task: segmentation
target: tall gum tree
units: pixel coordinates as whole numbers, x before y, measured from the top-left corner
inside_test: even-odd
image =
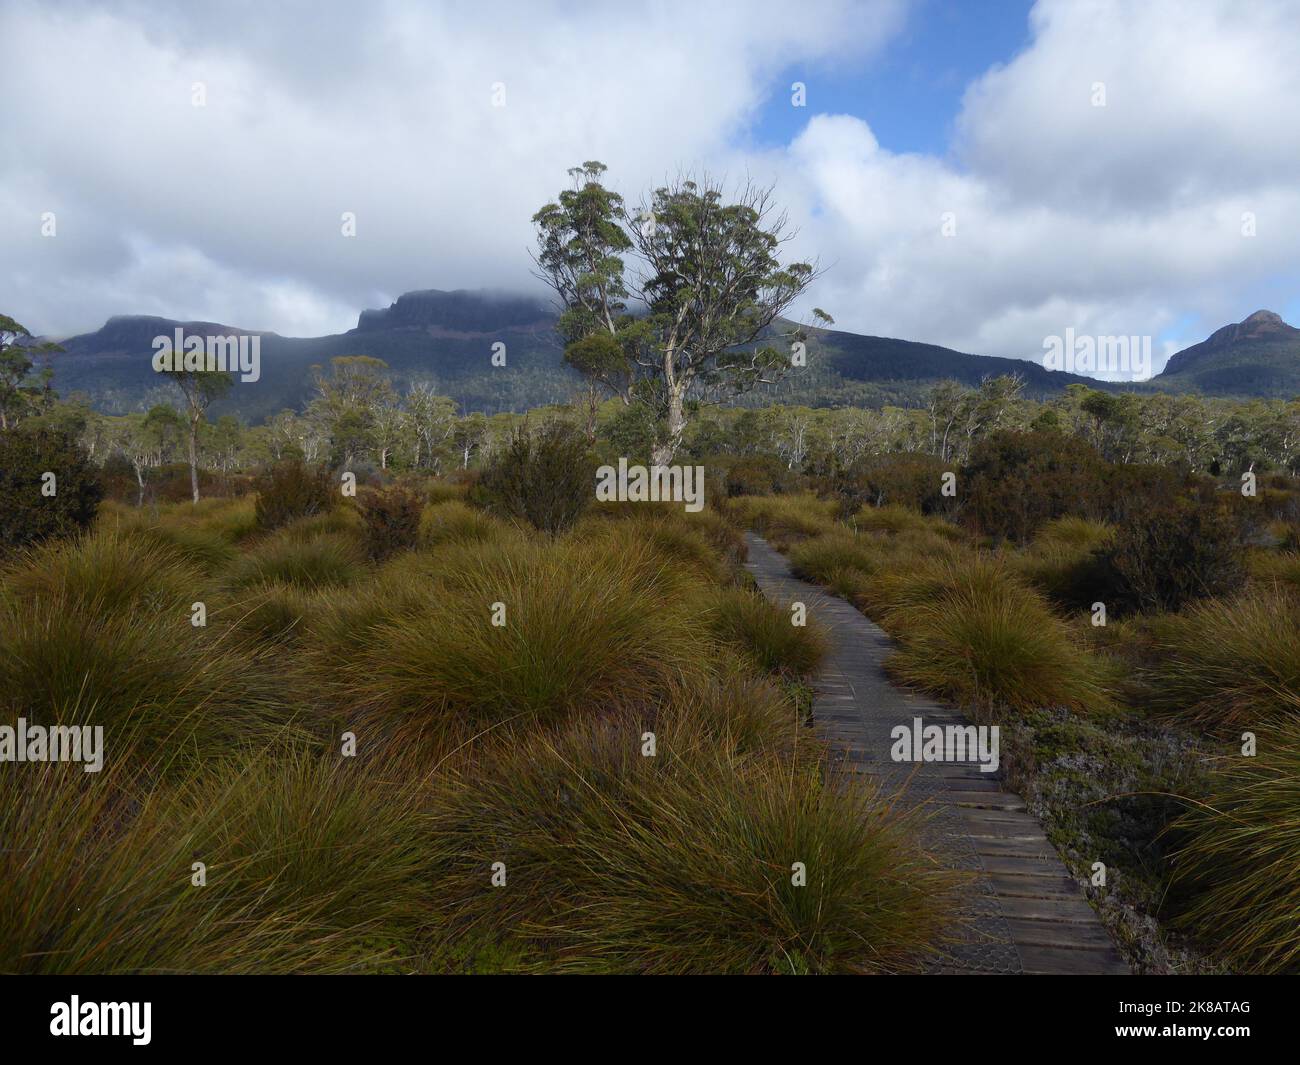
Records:
[[[656,436],[650,459],[657,466],[668,466],[680,448],[692,402],[715,400],[779,381],[792,367],[793,344],[806,336],[782,315],[820,274],[813,263],[779,261],[780,248],[794,236],[783,213],[777,212],[771,188],[745,183],[730,198],[716,180],[684,176],[656,189],[635,209],[601,183],[605,165],[593,160],[568,171],[573,185],[534,215],[538,244],[534,257],[538,275],[554,289],[563,307],[558,326],[566,345],[566,361],[627,404],[644,403],[654,412]],[[819,308],[812,313],[824,325],[832,322]]]

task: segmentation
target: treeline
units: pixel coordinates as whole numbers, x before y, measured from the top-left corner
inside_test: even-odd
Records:
[[[927,389],[918,406],[816,408],[777,404],[764,407],[706,406],[695,411],[683,441],[681,459],[762,458],[788,471],[832,477],[881,454],[918,454],[961,466],[978,443],[999,431],[1048,432],[1079,439],[1111,463],[1166,466],[1218,476],[1250,471],[1300,471],[1300,400],[1234,400],[1181,395],[1115,394],[1076,385],[1048,402],[1025,398],[1019,378],[1000,375],[972,389],[947,381]],[[357,471],[424,471],[442,475],[478,467],[506,447],[522,426],[536,429],[558,419],[573,424],[600,454],[648,459],[655,444],[655,412],[614,399],[594,404],[590,396],[520,414],[464,413],[452,399],[419,382],[398,386],[384,361],[364,356],[342,356],[315,370],[311,400],[300,410],[284,410],[255,426],[232,414],[201,418],[197,438],[198,463],[206,479],[226,478],[290,458]],[[40,388],[9,389],[4,409],[8,428],[46,429],[74,438],[90,460],[144,500],[188,457],[190,423],[181,393],[142,412],[117,416],[98,413],[78,394],[61,400],[44,381]]]

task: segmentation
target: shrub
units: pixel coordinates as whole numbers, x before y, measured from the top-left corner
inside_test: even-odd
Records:
[[[507,750],[441,797],[436,818],[447,871],[432,887],[454,916],[454,929],[518,931],[548,953],[529,967],[546,971],[656,974],[889,971],[914,966],[940,938],[953,876],[926,859],[916,846],[916,823],[857,786],[823,783],[818,768],[796,769],[783,759],[676,754],[661,747],[655,758],[641,756],[640,728],[593,723]],[[484,890],[483,871],[502,854],[510,855],[510,891]],[[792,886],[792,854],[807,864],[807,886]],[[565,811],[560,819],[554,813],[557,795]]]
[[[1045,523],[1066,515],[1087,516],[1088,501],[1101,498],[1105,464],[1093,449],[1076,439],[1054,432],[1044,431],[1023,433],[1003,430],[994,433],[974,446],[969,461],[958,477],[958,494],[965,502],[961,512],[963,523],[979,534],[1026,544]]]
[[[373,559],[385,559],[397,551],[415,547],[419,541],[423,505],[415,493],[401,486],[392,486],[386,489],[365,491],[357,498],[357,507],[361,515],[367,554]]]
[[[1245,579],[1245,552],[1240,525],[1233,517],[1210,506],[1181,502],[1149,512],[1117,529],[1112,545],[1098,554],[1102,584],[1095,598],[1120,609],[1175,610],[1196,599],[1224,594],[1240,587]]]
[[[1173,926],[1198,938],[1238,971],[1254,973],[1294,973],[1300,970],[1300,769],[1300,745],[1292,728],[1282,743],[1262,743],[1255,757],[1231,757],[1210,778],[1209,794],[1189,808],[1170,828],[1182,845],[1173,853]]]
[[[324,513],[330,509],[338,499],[328,470],[322,467],[310,466],[297,459],[289,459],[271,466],[254,480],[254,489],[257,493],[256,512],[257,525],[262,529],[273,530],[298,519]]]
[[[569,528],[595,498],[595,473],[594,462],[585,438],[574,428],[564,423],[554,422],[535,432],[519,431],[506,448],[484,469],[472,493],[475,499],[494,512],[531,523],[537,529],[554,534]]]
[[[893,506],[907,508],[927,514],[949,509],[952,502],[941,495],[942,475],[951,467],[934,456],[910,453],[865,456],[831,481],[831,490],[840,500],[843,514],[848,515],[867,507]]]
[[[778,493],[788,488],[793,479],[792,474],[782,462],[771,456],[749,456],[735,460],[726,469],[724,484],[726,494],[730,497],[752,495],[760,496]]]
[[[71,435],[47,428],[31,429],[21,428],[0,431],[0,545],[0,552],[53,537],[69,536],[88,528],[93,521],[103,493],[99,475]],[[55,495],[43,495],[43,486],[48,483],[53,486]],[[54,481],[47,482],[46,473],[54,474]]]

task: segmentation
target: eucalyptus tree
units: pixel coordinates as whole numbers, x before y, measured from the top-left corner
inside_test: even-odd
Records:
[[[52,372],[46,365],[37,369],[37,364],[50,355],[64,350],[60,345],[50,342],[35,343],[29,330],[9,316],[0,314],[0,430],[11,428],[22,416],[32,410],[38,410],[54,397],[51,387]]]
[[[534,256],[538,276],[554,289],[563,307],[559,323],[568,363],[628,404],[643,403],[652,410],[657,432],[651,455],[654,465],[667,466],[679,449],[693,405],[779,381],[793,366],[791,345],[807,338],[782,316],[819,275],[814,263],[780,261],[782,248],[793,236],[784,213],[777,212],[772,189],[746,182],[731,195],[714,179],[683,176],[652,191],[635,209],[601,183],[606,166],[592,160],[568,171],[573,185],[534,215],[538,246]],[[817,309],[813,315],[828,325],[831,318]]]

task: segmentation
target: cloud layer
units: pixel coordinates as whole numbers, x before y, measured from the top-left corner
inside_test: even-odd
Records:
[[[787,70],[870,62],[909,17],[901,2],[725,5],[421,4],[313,5],[35,4],[14,0],[0,14],[7,59],[0,72],[11,149],[0,162],[0,284],[6,311],[40,332],[92,329],[113,312],[202,318],[302,335],[351,327],[359,310],[421,287],[529,287],[530,214],[563,184],[565,168],[590,157],[606,161],[615,184],[631,196],[684,165],[775,181],[800,231],[797,248],[830,268],[812,297],[846,328],[998,354],[1035,355],[1049,333],[1162,334],[1184,340],[1284,297],[1300,272],[1300,120],[1300,15],[1295,4],[1042,2],[1033,10],[1029,47],[967,88],[948,156],[898,155],[879,145],[863,116],[815,113],[791,145],[763,151],[739,147],[763,106],[782,106]],[[341,236],[342,213],[356,214],[356,238]],[[55,213],[57,237],[40,236],[43,213]],[[1255,237],[1242,234],[1245,213],[1255,217]],[[504,86],[505,107],[492,106],[495,84]],[[197,81],[207,106],[192,106]]]

